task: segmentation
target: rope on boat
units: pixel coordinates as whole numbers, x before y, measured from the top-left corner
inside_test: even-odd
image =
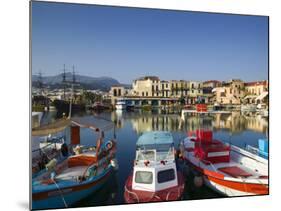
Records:
[[[58,185],[55,181],[56,180],[52,179],[53,182],[56,186],[59,191],[64,204],[67,209],[68,207],[64,197],[62,192]]]
[[[139,204],[139,199],[137,194],[128,190],[126,184],[125,186],[125,191],[128,192],[128,193],[133,195],[136,196],[137,201]]]

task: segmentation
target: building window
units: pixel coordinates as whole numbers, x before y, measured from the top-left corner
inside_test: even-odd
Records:
[[[121,89],[118,89],[118,96],[121,96]]]
[[[162,89],[164,89],[164,84],[162,84]]]
[[[113,91],[113,96],[117,96],[117,90],[115,88]]]
[[[148,92],[146,92],[146,96],[148,96]]]
[[[156,85],[156,91],[158,91],[158,85]]]
[[[152,93],[154,90],[154,85],[152,85]]]
[[[144,96],[144,92],[142,92],[142,96]]]
[[[166,84],[166,88],[168,88],[168,84]]]
[[[192,82],[191,87],[193,90],[194,88],[194,84]]]

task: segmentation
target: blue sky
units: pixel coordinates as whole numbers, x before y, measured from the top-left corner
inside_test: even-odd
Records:
[[[130,83],[134,79],[144,75],[156,75],[165,80],[175,79],[194,80],[207,80],[211,79],[226,80],[233,78],[240,78],[246,81],[263,80],[268,78],[268,17],[256,16],[246,16],[160,10],[114,7],[107,7],[90,5],[32,2],[32,72],[37,73],[40,69],[44,75],[54,75],[62,72],[63,64],[68,68],[75,64],[77,73],[96,77],[103,76],[109,76],[117,79],[122,83]]]

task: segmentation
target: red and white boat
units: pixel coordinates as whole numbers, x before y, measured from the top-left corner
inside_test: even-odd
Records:
[[[218,140],[213,139],[212,131],[204,130],[198,130],[195,132],[190,132],[181,144],[180,148],[181,154],[188,164],[189,164],[203,176],[204,183],[213,190],[227,196],[261,195],[267,194],[269,193],[268,182],[268,160],[262,157],[238,147],[224,143]]]
[[[132,174],[128,178],[125,184],[124,198],[126,203],[141,203],[145,202],[168,201],[178,200],[181,199],[184,189],[184,179],[182,174],[177,170],[175,161],[174,146],[173,138],[171,133],[163,131],[156,131],[152,132],[148,132],[139,137],[137,144],[136,158],[134,164],[134,168]]]

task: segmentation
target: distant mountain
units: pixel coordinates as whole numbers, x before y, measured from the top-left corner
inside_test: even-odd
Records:
[[[80,85],[80,87],[87,89],[99,89],[103,91],[109,91],[111,86],[114,85],[121,85],[118,80],[115,79],[110,77],[95,77],[80,75],[76,74],[78,75],[75,75],[76,80]],[[42,76],[42,81],[44,85],[44,86],[48,86],[51,88],[63,88],[62,80],[63,78],[63,74],[57,74],[59,75],[51,76]],[[37,87],[39,86],[39,76],[35,75],[32,75],[32,86]],[[66,75],[66,80],[68,81],[72,81],[72,77],[73,77],[71,72],[67,72]],[[129,85],[125,85],[126,87]]]

